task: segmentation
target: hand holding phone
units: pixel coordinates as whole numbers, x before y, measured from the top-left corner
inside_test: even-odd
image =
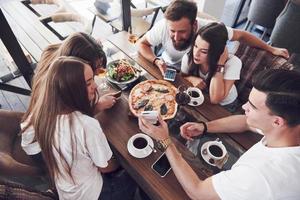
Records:
[[[159,176],[164,177],[168,174],[167,173],[171,170],[171,166],[165,153],[163,153],[154,163],[151,167]]]
[[[156,124],[158,121],[158,111],[143,111],[142,113],[141,111],[141,116],[151,123],[154,124]]]
[[[169,68],[167,68],[164,75],[164,79],[170,81],[174,81],[176,77],[176,73],[177,73],[175,69]]]

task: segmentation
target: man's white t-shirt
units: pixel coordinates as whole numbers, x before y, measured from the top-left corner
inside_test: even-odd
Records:
[[[268,148],[264,137],[261,141],[256,144],[241,156],[239,160],[233,165],[231,170],[225,171],[212,176],[212,181],[214,189],[222,200],[252,200],[256,199],[269,200],[300,200],[300,146],[279,148]]]
[[[179,71],[182,57],[186,53],[191,49],[189,48],[185,49],[187,50],[180,51],[176,50],[173,45],[168,28],[167,21],[166,19],[162,19],[153,26],[145,35],[145,36],[147,40],[151,45],[152,46],[156,46],[160,44],[162,44],[163,52],[161,57],[167,64],[172,66],[178,69]],[[204,26],[209,23],[213,22],[213,21],[202,19],[197,18],[198,25],[198,29],[203,26]],[[228,35],[228,39],[231,40],[233,36],[233,29],[229,27],[225,27],[227,28]]]
[[[61,115],[58,119],[56,129],[55,141],[69,164],[71,163],[72,154],[71,143],[71,133],[73,133],[73,137],[75,137],[76,143],[74,147],[78,150],[71,169],[75,184],[68,176],[67,173],[63,170],[63,166],[57,151],[53,148],[54,155],[59,162],[58,163],[59,167],[63,173],[64,177],[62,176],[56,177],[55,182],[60,199],[98,199],[103,185],[103,180],[98,167],[104,168],[108,166],[108,161],[112,157],[112,152],[109,146],[106,138],[97,120],[93,118],[76,111],[67,115]],[[23,139],[34,138],[34,133],[33,129],[28,129],[29,131],[25,131],[22,135],[23,149],[29,141],[23,141]],[[72,128],[70,125],[70,118],[72,118]],[[22,124],[23,128],[26,124]],[[36,152],[36,147],[34,149]]]
[[[242,63],[240,59],[237,56],[230,54],[224,66],[224,80],[239,80],[240,78],[240,72],[242,67]],[[220,102],[220,105],[227,105],[233,102],[238,96],[237,90],[235,85],[233,83],[233,85],[229,91],[228,95],[225,98],[225,99]],[[189,70],[188,60],[188,56],[189,55],[185,54],[182,59],[181,68],[181,72],[188,74]],[[199,72],[200,78],[201,78],[205,80],[206,79],[208,74],[202,74],[199,68]]]

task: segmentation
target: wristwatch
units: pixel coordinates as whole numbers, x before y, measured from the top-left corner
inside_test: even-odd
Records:
[[[157,148],[161,151],[163,152],[166,151],[166,150],[170,145],[172,142],[171,138],[169,137],[167,138],[162,140],[158,140],[157,143]]]
[[[152,62],[153,65],[156,66],[157,66],[156,63],[157,60],[161,60],[160,59],[159,57],[155,57],[153,61]]]
[[[225,70],[224,65],[217,65],[217,69],[216,72],[220,72],[220,73],[224,74]]]

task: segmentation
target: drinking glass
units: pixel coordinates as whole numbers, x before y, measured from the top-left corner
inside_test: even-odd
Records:
[[[97,88],[98,92],[101,93],[105,92],[109,90],[109,87],[107,83],[106,76],[106,70],[103,68],[98,68],[96,72],[96,74],[94,78],[96,83],[98,87]]]
[[[131,54],[130,52],[130,56],[134,58],[136,58],[138,54],[138,51],[136,43],[138,41],[139,37],[135,34],[131,34],[133,33],[129,34],[128,41],[133,44],[134,50]]]
[[[175,119],[177,121],[184,121],[185,117],[186,117],[182,108],[183,106],[187,105],[190,101],[190,97],[186,92],[187,86],[183,85],[181,85],[178,87],[178,91],[175,97],[175,101],[177,102],[178,106],[178,110],[176,114]]]

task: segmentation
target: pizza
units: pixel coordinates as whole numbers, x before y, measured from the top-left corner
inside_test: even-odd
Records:
[[[131,111],[137,118],[142,111],[149,111],[154,110],[158,111],[164,120],[173,118],[175,116],[177,109],[177,104],[175,100],[177,89],[170,83],[164,80],[148,80],[142,82],[138,84],[132,89],[130,93],[128,103],[129,101],[129,107]]]

